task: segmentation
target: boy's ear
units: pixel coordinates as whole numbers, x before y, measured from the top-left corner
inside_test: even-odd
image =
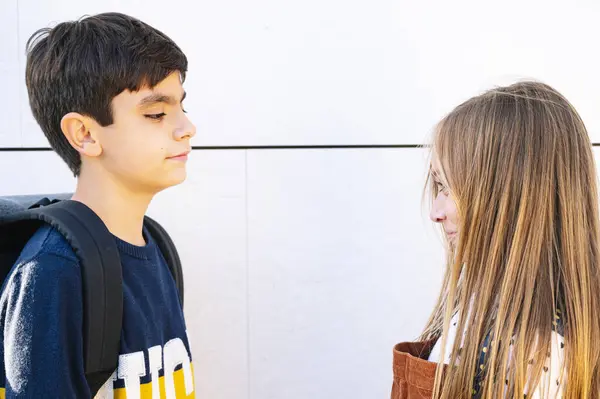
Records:
[[[75,112],[70,112],[61,118],[61,129],[71,146],[81,154],[91,157],[96,157],[102,155],[102,147],[95,132],[94,127],[98,124],[91,118],[87,117]]]

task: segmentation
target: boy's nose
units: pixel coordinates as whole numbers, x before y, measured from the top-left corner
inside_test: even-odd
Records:
[[[186,117],[185,125],[175,131],[175,139],[178,140],[189,139],[193,138],[196,134],[196,128],[194,124],[188,119]]]

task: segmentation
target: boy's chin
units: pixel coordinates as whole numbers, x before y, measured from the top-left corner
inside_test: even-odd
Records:
[[[139,188],[143,191],[152,195],[155,195],[163,191],[181,184],[186,180],[187,174],[179,172],[180,173],[172,173],[165,176],[163,174],[162,178],[150,181],[146,180]]]
[[[182,183],[178,183],[174,182],[169,184],[164,184],[155,186],[148,190],[152,195],[153,196],[157,195],[163,192],[163,191],[167,191],[171,188],[175,187],[181,184]]]
[[[187,177],[187,173],[183,170],[172,174],[166,179],[162,182],[160,191],[167,189],[171,187],[177,186],[181,184],[185,181]]]

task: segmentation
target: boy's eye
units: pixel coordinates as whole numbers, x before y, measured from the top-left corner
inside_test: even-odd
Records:
[[[159,113],[155,114],[146,114],[145,117],[146,117],[153,120],[161,120],[167,114],[163,113]]]

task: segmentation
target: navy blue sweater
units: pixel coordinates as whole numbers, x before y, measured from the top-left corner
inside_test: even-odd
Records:
[[[43,227],[29,241],[4,284],[0,301],[0,388],[0,398],[90,398],[90,391],[84,375],[82,328],[83,324],[82,285],[79,263],[69,244],[60,233],[50,227]],[[175,284],[167,265],[155,242],[146,234],[147,245],[143,247],[131,245],[115,237],[122,261],[123,277],[123,322],[118,369],[98,393],[98,398],[195,398],[191,357],[184,319]]]

